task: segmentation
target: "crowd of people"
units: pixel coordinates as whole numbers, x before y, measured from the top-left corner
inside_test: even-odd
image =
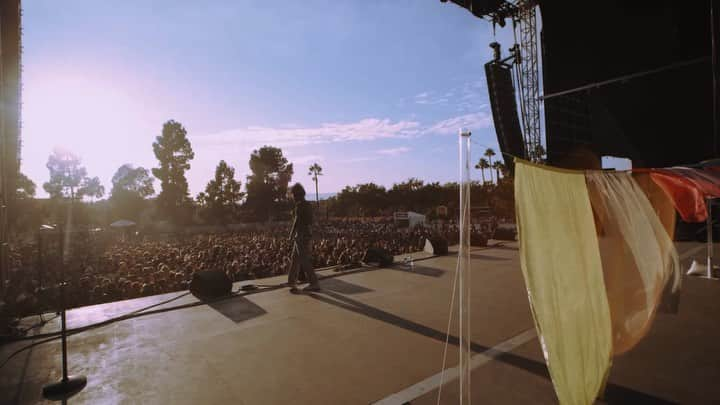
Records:
[[[290,264],[290,243],[287,225],[256,229],[210,234],[165,236],[149,235],[128,239],[120,239],[100,242],[100,235],[86,238],[74,245],[65,239],[65,263],[63,267],[66,283],[65,305],[70,308],[177,291],[186,290],[195,273],[210,270],[223,270],[233,282],[287,274]],[[412,229],[396,227],[390,219],[362,220],[343,219],[323,221],[314,226],[312,245],[313,264],[315,268],[334,266],[352,267],[358,265],[369,247],[379,247],[396,256],[422,250],[426,239],[434,233],[446,238],[452,243],[457,241],[458,230],[455,224],[445,224],[434,229],[418,227]],[[21,316],[59,307],[60,259],[58,242],[46,241],[12,248],[9,273],[3,301],[7,311]]]

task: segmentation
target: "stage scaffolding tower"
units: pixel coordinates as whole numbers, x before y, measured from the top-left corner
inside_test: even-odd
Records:
[[[1,0],[0,5],[0,178],[0,298],[3,295],[9,268],[9,240],[10,236],[9,221],[12,217],[9,211],[16,196],[17,182],[20,161],[21,129],[21,76],[22,72],[21,61],[22,46],[21,41],[21,12],[20,0]]]
[[[531,160],[536,161],[541,159],[541,124],[540,117],[541,101],[539,91],[539,69],[537,39],[537,28],[536,1],[529,0],[517,2],[517,16],[513,23],[520,36],[519,51],[516,46],[516,63],[518,80],[520,87],[520,105],[524,139],[528,156]]]

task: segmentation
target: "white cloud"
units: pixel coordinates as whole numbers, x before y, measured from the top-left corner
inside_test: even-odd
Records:
[[[271,145],[284,148],[313,144],[359,141],[370,141],[384,139],[407,139],[425,135],[437,135],[456,134],[460,127],[466,127],[475,130],[492,127],[492,117],[487,111],[481,111],[453,117],[427,125],[421,125],[418,121],[410,120],[393,121],[389,119],[369,118],[349,123],[327,123],[313,127],[287,126],[265,127],[253,126],[228,130],[206,135],[196,135],[191,137],[192,146],[220,152],[247,153],[263,145]],[[314,160],[321,160],[322,156],[310,155],[297,157],[292,160],[298,163],[307,163]],[[407,152],[405,147],[379,150],[377,153],[389,155]],[[359,158],[362,162],[368,158]]]
[[[360,157],[345,159],[344,162],[347,163],[353,163],[370,161],[377,160],[380,158],[376,156],[374,157]]]
[[[459,128],[465,127],[471,130],[477,130],[483,128],[489,128],[493,126],[492,116],[488,113],[484,111],[461,115],[440,121],[423,131],[424,133],[435,134],[457,134]]]
[[[323,156],[319,155],[304,155],[306,156],[289,157],[288,160],[295,164],[307,164],[311,163],[320,162],[324,160]]]
[[[427,105],[445,104],[449,101],[449,97],[453,96],[451,92],[445,93],[445,95],[441,97],[435,96],[433,91],[424,92],[417,94],[414,98],[416,104]]]
[[[324,143],[352,141],[365,141],[392,138],[408,138],[419,134],[420,124],[415,121],[400,121],[394,122],[389,119],[368,118],[349,123],[326,123],[313,127],[268,127],[254,126],[229,130],[207,135],[194,136],[192,142],[210,146],[234,145],[243,144],[251,148],[267,144],[282,147]]]
[[[411,149],[407,147],[398,147],[396,148],[383,149],[375,151],[379,154],[393,156],[409,152]]]

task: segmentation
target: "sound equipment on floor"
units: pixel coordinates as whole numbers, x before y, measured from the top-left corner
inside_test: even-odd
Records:
[[[388,251],[384,249],[375,247],[369,247],[365,253],[361,261],[364,263],[375,263],[381,267],[386,267],[392,265],[394,261],[393,255]]]
[[[497,227],[492,238],[496,240],[509,241],[515,241],[517,233],[515,227]]]
[[[513,85],[511,66],[500,62],[490,62],[485,65],[485,69],[488,87],[488,91],[496,134],[501,151],[522,158],[526,157],[525,146],[519,120],[514,86]],[[510,156],[502,155],[507,169],[512,169],[514,159]]]
[[[426,239],[425,247],[424,251],[431,254],[438,255],[448,255],[448,242],[445,238],[441,237],[431,237]]]
[[[488,238],[486,234],[480,233],[472,233],[470,236],[470,245],[474,247],[486,247],[488,244]]]
[[[206,271],[195,273],[190,284],[190,292],[201,299],[222,297],[230,294],[232,290],[232,282],[223,271],[215,270],[209,270],[211,271]]]

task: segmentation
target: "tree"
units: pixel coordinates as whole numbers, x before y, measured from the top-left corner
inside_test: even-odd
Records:
[[[78,190],[78,194],[80,198],[85,197],[90,197],[92,202],[97,198],[101,198],[104,194],[104,186],[100,182],[100,180],[97,176],[92,178],[86,177],[83,180]]]
[[[315,183],[316,193],[316,202],[319,208],[319,202],[318,181],[318,176],[322,175],[322,168],[318,163],[314,163],[313,165],[309,167],[309,170],[308,175],[313,176],[312,178]]]
[[[155,193],[153,185],[153,179],[149,174],[148,170],[142,167],[135,168],[134,166],[128,163],[123,165],[117,170],[112,179],[113,186],[111,191],[111,195],[115,195],[116,193],[127,192],[134,193],[143,198],[145,198]]]
[[[500,171],[504,172],[504,165],[501,161],[497,161],[492,164],[492,168],[495,170],[496,178],[496,183],[498,183],[499,185],[500,179]]]
[[[269,146],[264,146],[259,149],[253,151],[250,157],[249,164],[251,175],[247,176],[247,195],[246,206],[254,211],[257,220],[267,220],[271,212],[277,211],[280,206],[287,203],[287,190],[293,174],[293,165],[284,157],[280,148]]]
[[[37,202],[34,198],[36,193],[36,184],[24,174],[19,172],[15,183],[16,189],[15,198],[10,200],[8,212],[8,223],[13,232],[21,233],[38,229],[44,219],[44,215]]]
[[[363,216],[367,215],[370,216],[378,215],[380,211],[387,207],[387,193],[385,188],[374,183],[367,183],[363,184],[359,184],[355,187],[357,202],[362,209]]]
[[[199,206],[202,207],[207,207],[208,203],[208,196],[205,192],[201,192],[199,193],[198,193],[195,199]]]
[[[137,221],[141,218],[141,215],[147,206],[146,198],[155,193],[153,185],[153,179],[149,174],[148,170],[142,167],[135,167],[130,164],[124,164],[117,170],[112,179],[113,184],[109,201],[110,203],[112,219],[129,219]]]
[[[491,148],[487,148],[484,153],[484,157],[485,155],[488,159],[488,164],[491,169],[493,166],[492,157],[496,155],[495,151]],[[491,176],[490,182],[492,182],[492,171],[490,171],[490,178]]]
[[[16,181],[16,199],[21,200],[25,200],[34,198],[36,193],[36,184],[23,173],[18,173],[18,177]]]
[[[417,198],[418,191],[424,187],[424,183],[422,180],[415,178],[410,178],[404,182],[394,184],[388,193],[388,197],[392,205],[397,209],[412,210],[417,210]]]
[[[152,169],[153,175],[161,181],[161,191],[157,199],[158,206],[162,216],[177,221],[183,209],[189,205],[188,183],[185,177],[185,172],[190,169],[190,162],[195,156],[187,136],[187,131],[180,123],[169,119],[163,126],[161,135],[156,137],[156,141],[153,144],[153,150],[160,166]]]
[[[87,176],[87,171],[81,164],[80,158],[70,152],[56,148],[49,157],[46,166],[50,173],[50,177],[49,181],[43,184],[43,188],[53,199],[62,198],[69,198],[71,201],[82,196],[77,194],[78,189],[80,188]]]
[[[221,223],[230,219],[237,209],[240,202],[244,195],[241,191],[241,183],[235,180],[235,169],[227,164],[224,160],[221,160],[216,169],[214,179],[209,182],[206,187],[205,192],[198,195],[198,199],[201,205],[206,206],[209,210],[209,216],[213,221]]]
[[[482,183],[485,184],[486,182],[484,174],[484,170],[488,168],[490,168],[490,166],[488,162],[489,161],[484,158],[480,158],[478,164],[476,164],[475,168],[481,170],[482,179]]]

